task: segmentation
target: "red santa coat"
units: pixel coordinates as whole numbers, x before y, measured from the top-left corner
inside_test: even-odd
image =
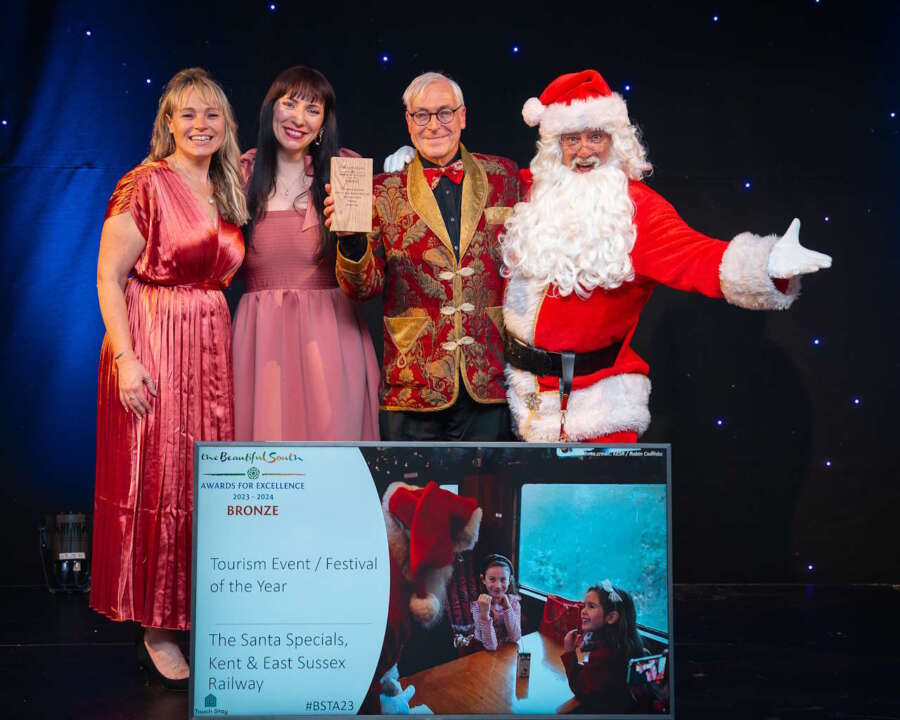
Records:
[[[789,307],[799,292],[799,277],[783,284],[783,293],[767,274],[768,255],[778,236],[762,237],[744,232],[729,243],[703,235],[689,227],[667,201],[640,181],[629,181],[629,193],[635,208],[636,239],[631,255],[635,278],[612,290],[597,288],[586,301],[573,294],[560,298],[551,287],[513,272],[506,285],[503,308],[506,331],[526,344],[557,352],[598,350],[621,341],[622,345],[613,365],[588,375],[575,376],[567,410],[565,428],[570,441],[585,441],[620,432],[643,433],[649,424],[649,366],[629,345],[643,309],[657,284],[728,300],[732,304],[751,309],[783,309]],[[556,442],[560,432],[560,401],[556,376],[540,376],[507,365],[508,399],[517,435],[529,442]]]

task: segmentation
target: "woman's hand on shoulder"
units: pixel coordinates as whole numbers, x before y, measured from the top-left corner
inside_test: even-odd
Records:
[[[156,386],[146,369],[136,356],[133,351],[126,351],[116,360],[119,392],[119,400],[126,412],[133,411],[138,417],[142,417],[152,411],[150,396],[156,397],[158,393]]]

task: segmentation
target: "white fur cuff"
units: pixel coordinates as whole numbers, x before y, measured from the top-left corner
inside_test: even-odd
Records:
[[[787,309],[799,295],[800,287],[800,276],[790,278],[786,292],[782,293],[774,284],[767,271],[769,255],[773,246],[779,239],[775,234],[763,237],[746,232],[735,237],[727,246],[719,270],[719,277],[723,294],[729,303],[743,308],[760,310]]]
[[[586,388],[573,391],[569,396],[565,428],[568,436],[572,441],[588,440],[618,432],[636,432],[641,435],[650,423],[649,400],[651,386],[649,378],[641,374],[627,373],[605,378]],[[561,414],[558,390],[538,392],[537,378],[533,374],[507,365],[505,372],[508,384],[507,394],[515,429],[519,437],[528,442],[558,442]]]

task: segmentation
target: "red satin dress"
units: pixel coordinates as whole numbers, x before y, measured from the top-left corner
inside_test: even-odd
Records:
[[[97,452],[90,607],[116,621],[132,620],[149,627],[187,629],[190,621],[194,440],[229,441],[234,439],[233,381],[230,314],[222,291],[243,261],[244,245],[240,229],[219,217],[218,225],[208,217],[184,181],[163,160],[136,167],[120,180],[107,206],[106,217],[129,212],[147,242],[124,289],[128,320],[135,352],[158,387],[158,396],[150,399],[153,412],[140,419],[124,410],[118,399],[117,371],[108,335],[104,339],[100,354],[97,419]]]

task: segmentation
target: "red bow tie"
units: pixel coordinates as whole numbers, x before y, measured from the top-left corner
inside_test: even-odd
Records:
[[[442,176],[446,176],[454,183],[458,185],[462,182],[464,171],[462,160],[458,160],[444,167],[424,168],[425,178],[432,190],[436,188]]]

